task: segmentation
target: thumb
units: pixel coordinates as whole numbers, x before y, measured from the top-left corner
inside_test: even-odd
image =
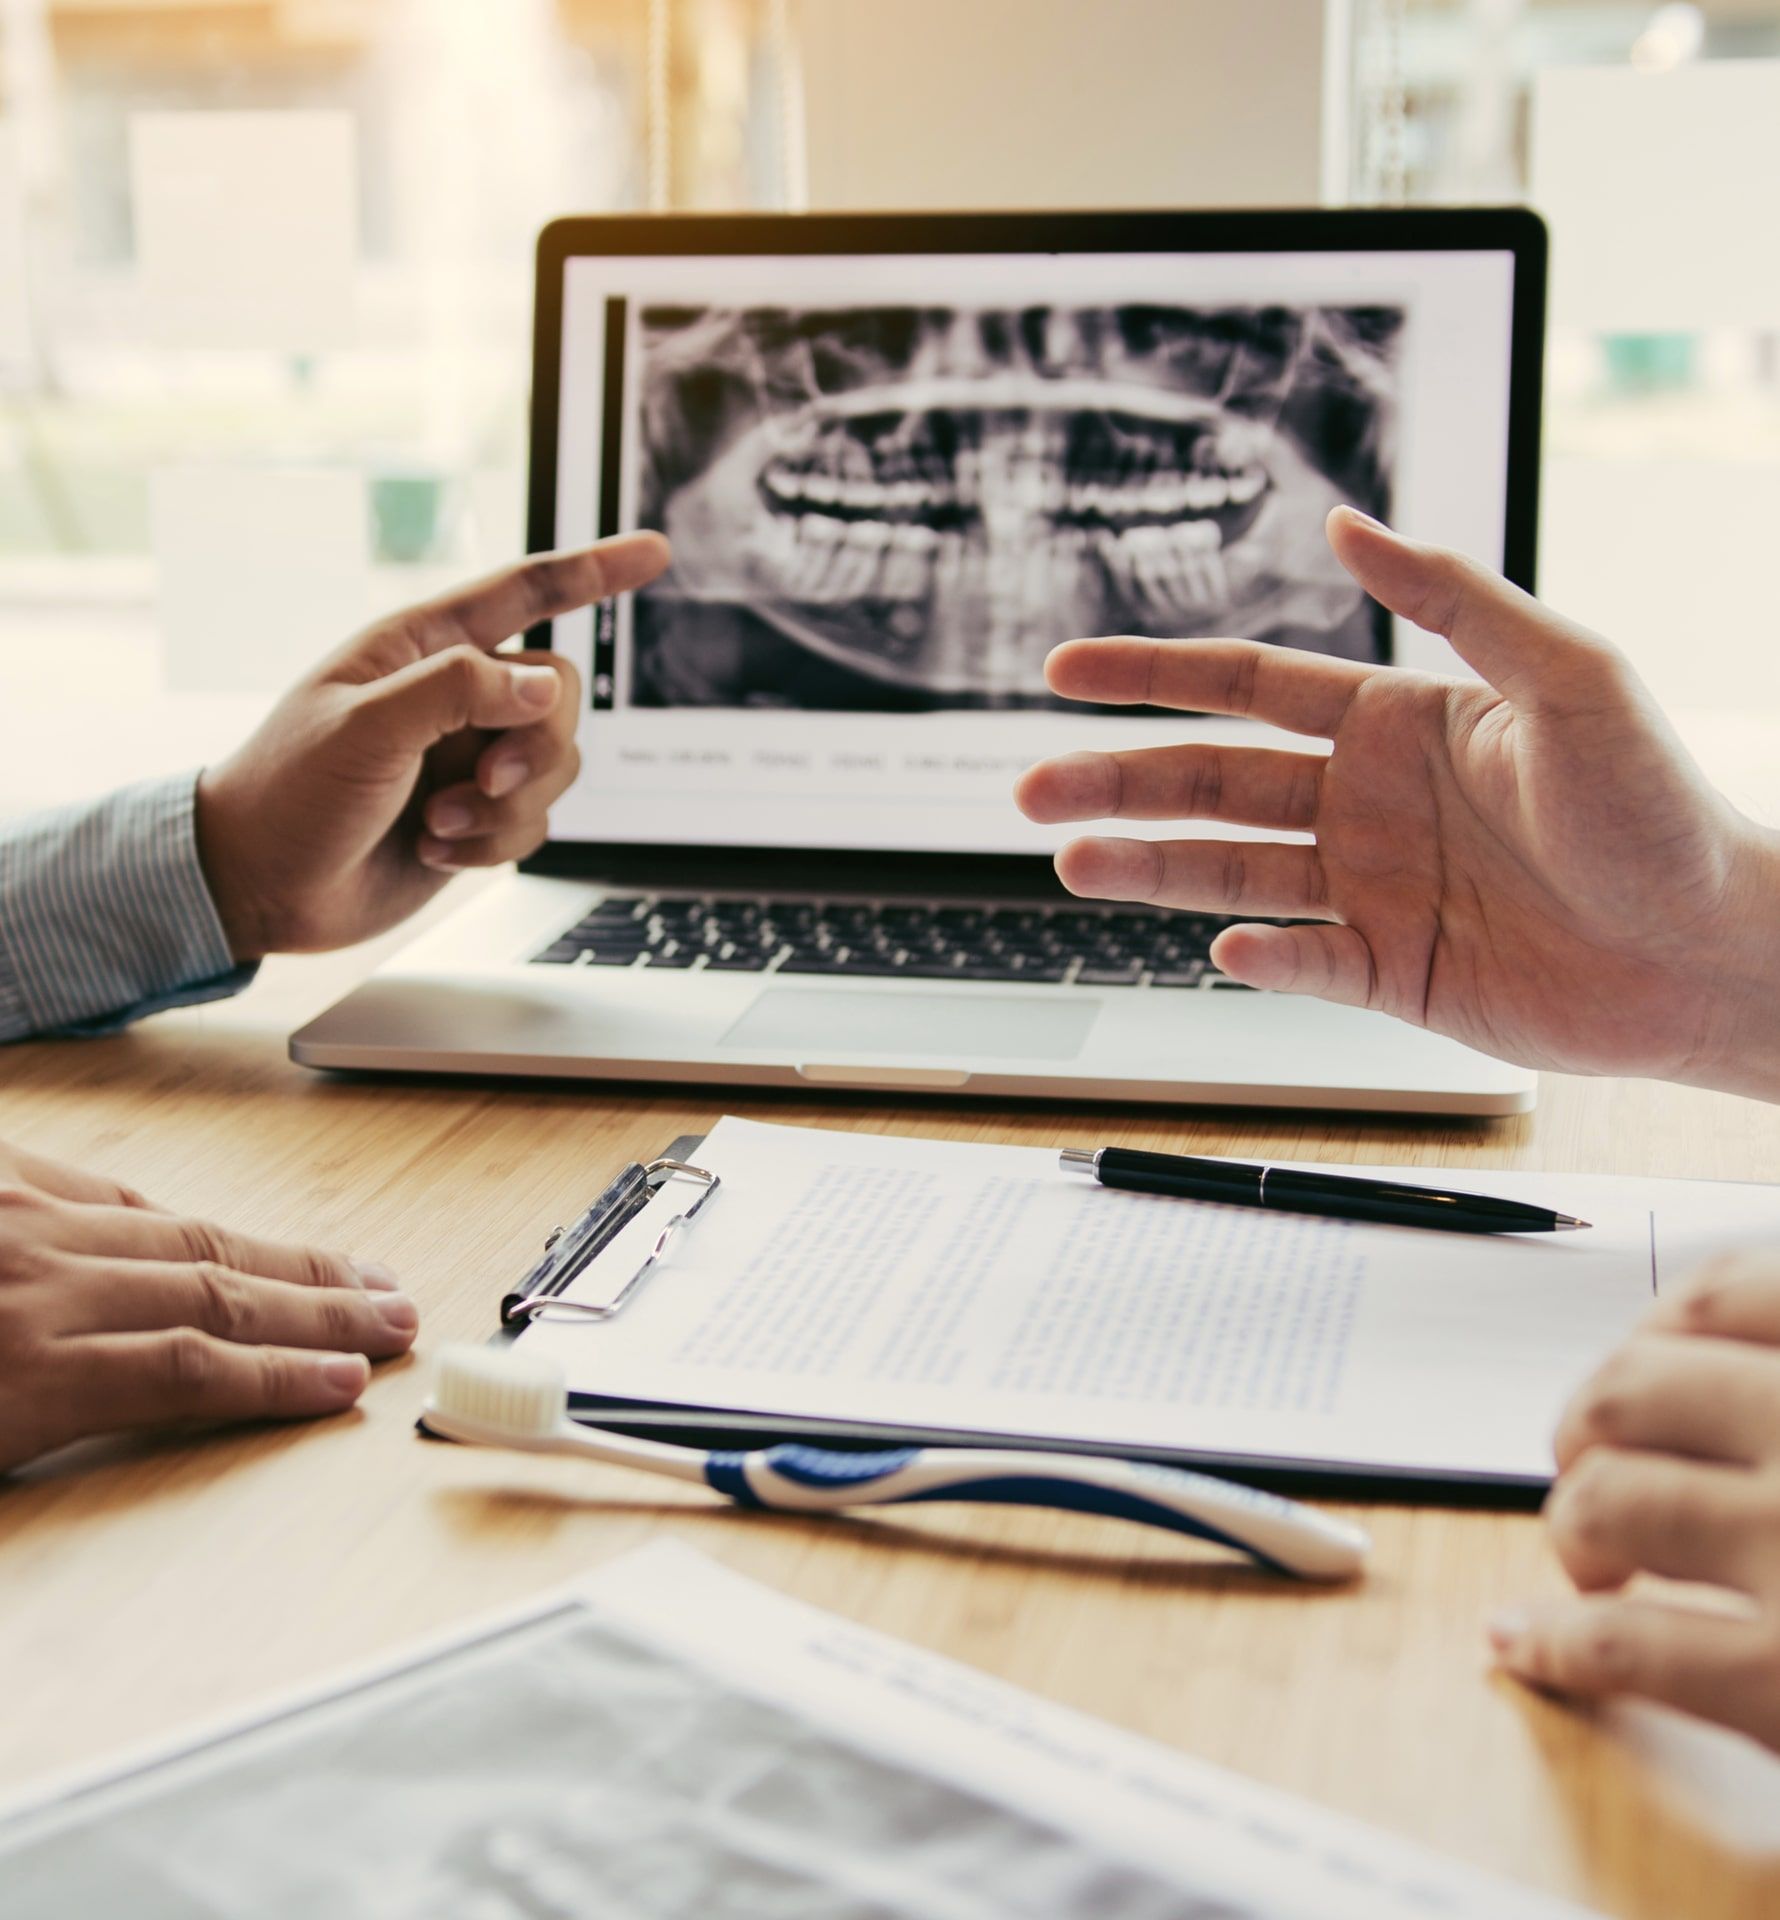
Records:
[[[1451,550],[1405,539],[1352,508],[1338,507],[1328,516],[1327,535],[1335,557],[1365,591],[1388,610],[1445,639],[1488,682],[1521,706],[1560,706],[1598,682],[1602,668],[1619,662],[1618,652],[1597,636],[1556,614],[1488,568]]]
[[[382,743],[418,753],[448,736],[470,728],[496,730],[528,725],[547,715],[562,697],[563,678],[551,664],[517,664],[468,644],[455,646],[368,684],[358,692],[358,709],[364,724]]]

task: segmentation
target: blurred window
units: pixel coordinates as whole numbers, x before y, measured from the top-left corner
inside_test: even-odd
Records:
[[[153,474],[190,463],[344,469],[365,476],[373,558],[386,565],[479,563],[520,543],[533,238],[543,221],[561,212],[781,203],[772,35],[783,30],[783,0],[162,0],[0,0],[0,601],[84,593],[130,598],[150,595]],[[354,322],[348,339],[310,351],[158,346],[142,307],[132,175],[133,129],[145,114],[244,112],[345,115],[356,165]]]
[[[0,606],[82,600],[146,606],[155,592],[156,475],[171,469],[334,471],[363,482],[370,559],[410,574],[376,589],[385,605],[422,586],[417,575],[485,564],[521,544],[532,239],[542,221],[563,211],[799,205],[791,0],[0,0]],[[1548,381],[1545,591],[1622,639],[1671,702],[1730,668],[1756,703],[1780,707],[1780,645],[1733,609],[1766,603],[1754,523],[1780,507],[1780,313],[1664,324],[1601,312],[1554,327]],[[1541,79],[1583,67],[1664,75],[1780,59],[1780,0],[1330,0],[1352,37],[1348,198],[1413,205],[1539,199],[1534,129]],[[145,305],[132,165],[147,118],[240,114],[325,116],[351,129],[353,322],[344,337],[306,348],[161,343]],[[1713,535],[1695,633],[1677,634],[1686,595],[1650,583],[1695,531]],[[1697,527],[1677,511],[1669,472],[1682,469]],[[1748,215],[1754,245],[1780,229],[1758,204]],[[1720,184],[1726,200],[1777,183],[1730,177]],[[1659,234],[1640,270],[1659,280],[1668,272]]]
[[[1780,505],[1780,303],[1751,299],[1748,250],[1780,247],[1780,0],[1354,0],[1351,197],[1379,205],[1529,201],[1552,216],[1556,298],[1548,363],[1542,590],[1554,603],[1613,634],[1672,707],[1733,706],[1767,716],[1780,708],[1780,655],[1766,562]],[[1618,248],[1617,271],[1579,290],[1580,260],[1602,261],[1602,247]],[[1694,77],[1739,84],[1689,90]],[[1687,206],[1680,178],[1701,186]],[[1598,143],[1560,154],[1563,141]]]
[[[1459,204],[1521,200],[1529,190],[1530,100],[1536,74],[1554,67],[1623,66],[1656,73],[1697,60],[1780,58],[1780,0],[1704,0],[1674,5],[1664,0],[1354,0],[1353,198],[1368,203]]]

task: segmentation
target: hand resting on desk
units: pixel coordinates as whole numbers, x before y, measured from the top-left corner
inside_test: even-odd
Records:
[[[187,1422],[302,1417],[339,1412],[357,1400],[369,1377],[368,1359],[395,1357],[410,1348],[419,1322],[416,1310],[386,1271],[311,1248],[256,1240],[166,1212],[108,1180],[0,1146],[0,1472],[89,1435]]]
[[[1080,640],[1056,648],[1046,666],[1051,689],[1071,699],[1249,716],[1334,745],[1323,755],[1210,744],[1067,755],[1029,769],[1015,793],[1035,821],[1196,818],[1313,833],[1314,843],[1078,838],[1058,854],[1058,874],[1075,894],[1321,923],[1227,929],[1212,950],[1221,968],[1250,985],[1380,1009],[1507,1059],[1538,1067],[1651,1076],[1780,1097],[1780,838],[1740,816],[1707,782],[1621,654],[1471,561],[1402,539],[1349,509],[1337,509],[1328,528],[1337,557],[1377,601],[1450,642],[1483,678],[1478,682],[1349,662],[1240,640]]]
[[[639,532],[582,550],[534,557],[488,579],[380,622],[346,645],[292,690],[240,750],[202,776],[197,791],[197,835],[205,875],[236,960],[350,945],[397,925],[464,868],[496,865],[530,854],[545,837],[546,811],[576,777],[579,685],[575,668],[557,653],[492,651],[533,623],[644,584],[667,565],[668,545],[659,535]]]
[[[1576,1694],[1637,1693],[1732,1726],[1780,1751],[1780,1253],[1737,1255],[1706,1271],[1689,1291],[1658,1304],[1641,1329],[1580,1390],[1565,1415],[1555,1443],[1561,1475],[1546,1508],[1550,1534],[1565,1567],[1586,1597],[1501,1616],[1490,1627],[1498,1658],[1509,1671],[1538,1685]],[[1739,1611],[1710,1614],[1620,1593],[1639,1572],[1710,1585],[1740,1597]]]

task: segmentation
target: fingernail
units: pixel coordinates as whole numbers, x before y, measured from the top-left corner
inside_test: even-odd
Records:
[[[1512,1664],[1515,1652],[1524,1640],[1530,1627],[1530,1617],[1524,1609],[1514,1608],[1499,1611],[1490,1617],[1486,1628],[1487,1636],[1494,1651],[1505,1664]]]
[[[379,1316],[393,1330],[406,1333],[416,1331],[419,1325],[419,1312],[413,1301],[402,1293],[385,1294],[374,1303]]]
[[[1389,532],[1388,528],[1378,519],[1355,506],[1348,504],[1340,509],[1362,523],[1381,532]]]
[[[526,762],[517,758],[510,757],[493,762],[485,771],[483,781],[484,791],[492,798],[500,798],[510,793],[523,783],[527,771]]]
[[[430,831],[439,837],[448,838],[463,834],[473,825],[474,817],[471,808],[462,801],[441,801],[428,809],[427,818]]]
[[[461,864],[453,858],[453,851],[449,846],[429,844],[424,838],[417,847],[417,856],[421,863],[436,871],[446,874],[455,874],[462,871]]]
[[[369,1380],[369,1362],[361,1356],[349,1355],[338,1355],[329,1357],[318,1362],[316,1371],[320,1382],[330,1391],[338,1395],[343,1403],[356,1399]]]
[[[381,1263],[356,1260],[348,1262],[362,1285],[367,1291],[397,1291],[400,1286],[399,1278],[392,1269]]]
[[[510,683],[517,698],[524,704],[541,710],[553,705],[560,680],[552,668],[539,666],[522,666],[510,669]]]

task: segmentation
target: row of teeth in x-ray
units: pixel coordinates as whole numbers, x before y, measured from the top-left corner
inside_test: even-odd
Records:
[[[1260,468],[1232,474],[1213,472],[1162,474],[1135,480],[1114,473],[1084,480],[1053,467],[1028,466],[1009,469],[990,491],[1000,502],[1049,515],[1096,516],[1103,519],[1164,518],[1190,513],[1209,513],[1253,503],[1268,482]],[[979,463],[963,456],[952,470],[935,464],[934,471],[919,478],[863,478],[817,469],[768,468],[763,483],[780,506],[789,510],[836,508],[848,513],[916,519],[983,504],[985,489]]]
[[[1020,552],[999,553],[979,534],[940,530],[918,523],[851,521],[810,513],[799,517],[778,571],[784,597],[804,604],[869,600],[909,602],[979,590],[992,593],[1003,586],[996,569],[1021,573],[1027,562]],[[1135,526],[1120,530],[1062,526],[1050,530],[1040,550],[1052,593],[1067,588],[1085,567],[1099,567],[1111,587],[1126,598],[1167,612],[1198,613],[1225,603],[1229,592],[1219,528],[1212,521],[1185,521],[1172,526]]]

